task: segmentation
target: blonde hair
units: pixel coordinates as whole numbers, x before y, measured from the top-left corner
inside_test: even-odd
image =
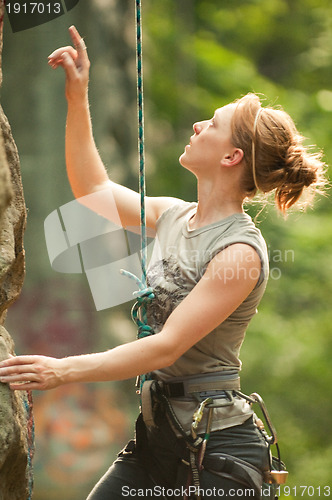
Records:
[[[321,153],[311,153],[309,148],[303,145],[304,137],[298,132],[292,118],[283,110],[270,107],[261,107],[259,96],[250,93],[234,102],[236,106],[232,121],[232,141],[235,147],[242,149],[244,153],[245,166],[242,178],[242,189],[248,198],[252,198],[259,189],[263,193],[274,192],[276,206],[283,214],[299,200],[305,189],[309,195],[302,206],[306,205],[312,201],[313,196],[317,191],[321,192],[326,184],[325,171],[326,167],[322,159]]]

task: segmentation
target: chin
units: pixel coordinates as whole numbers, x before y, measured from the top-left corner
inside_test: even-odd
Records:
[[[185,152],[181,154],[179,158],[179,162],[182,166],[183,164],[183,157],[185,156]]]
[[[188,168],[189,168],[189,164],[188,162],[186,150],[181,154],[181,156],[179,158],[179,162],[183,167]]]
[[[183,160],[182,156],[180,156],[179,161],[180,165],[184,168],[189,171],[191,171],[190,166],[184,161]]]
[[[184,154],[180,156],[179,161],[180,164],[183,168],[192,173],[195,175],[195,173],[192,168],[192,167],[189,162],[186,161],[185,156],[185,152]]]

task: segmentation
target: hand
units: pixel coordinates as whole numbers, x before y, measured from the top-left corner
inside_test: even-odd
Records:
[[[66,97],[68,101],[82,100],[82,98],[86,98],[88,86],[90,62],[87,53],[85,43],[75,27],[71,25],[69,32],[75,48],[71,46],[66,46],[55,50],[48,58],[48,64],[54,69],[61,65],[64,69],[66,74]]]
[[[61,359],[59,359],[43,356],[35,356],[30,355],[26,356],[12,356],[0,363],[0,382],[9,384],[11,390],[45,390],[55,388],[63,383],[61,376]]]

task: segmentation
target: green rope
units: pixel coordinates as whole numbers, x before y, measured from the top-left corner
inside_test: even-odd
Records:
[[[125,270],[121,270],[122,274],[132,279],[138,284],[139,290],[133,294],[136,299],[136,301],[132,308],[131,312],[131,316],[133,320],[136,324],[138,328],[138,333],[137,337],[141,338],[145,337],[154,333],[153,329],[147,324],[146,305],[150,303],[154,298],[153,288],[144,285],[143,281],[138,278],[133,274]]]
[[[140,291],[134,293],[136,300],[131,312],[132,318],[138,328],[138,338],[142,338],[154,333],[152,328],[147,323],[146,306],[154,298],[153,289],[147,286],[147,277],[146,273],[147,255],[146,219],[145,208],[145,197],[146,193],[145,184],[145,163],[144,140],[144,103],[143,80],[142,34],[141,0],[136,0],[136,41],[137,85],[137,102],[138,124],[138,142],[139,164],[139,182],[140,204],[141,248],[141,256],[142,278],[140,279],[128,271],[121,270],[121,273],[136,281]]]
[[[141,4],[141,0],[136,0],[136,52],[137,74],[137,97],[138,119],[138,140],[139,162],[139,187],[141,207],[141,215],[140,219],[141,227],[141,250],[142,272],[142,281],[143,285],[146,285],[146,274],[147,252],[146,224],[145,203],[145,195],[146,191],[145,186],[145,162],[144,139],[144,103],[143,80],[143,65],[142,42],[142,25]]]

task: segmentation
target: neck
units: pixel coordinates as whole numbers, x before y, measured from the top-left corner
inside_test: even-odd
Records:
[[[204,181],[206,182],[198,181],[197,189],[198,195],[198,203],[196,212],[191,219],[190,224],[191,229],[195,229],[218,221],[236,213],[243,213],[243,197],[233,191],[226,185],[221,186],[219,183]]]

